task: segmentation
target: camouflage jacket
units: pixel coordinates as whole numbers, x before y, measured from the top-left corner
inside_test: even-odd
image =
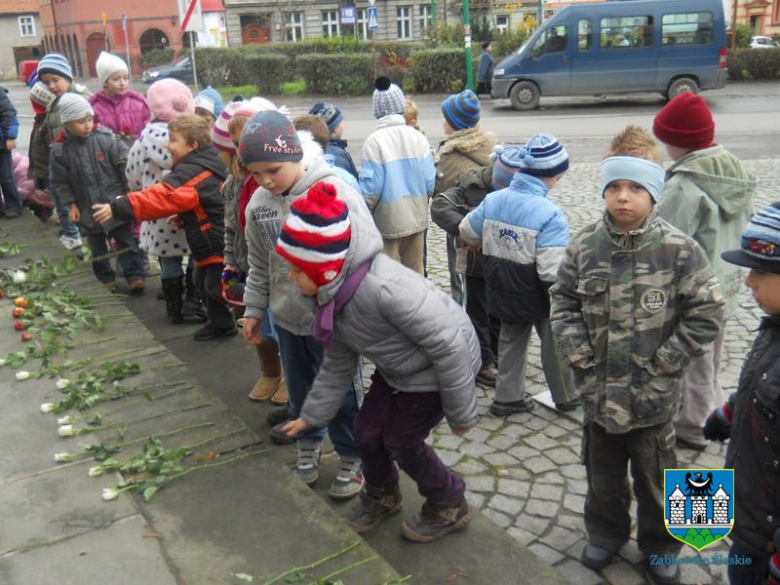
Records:
[[[551,321],[564,358],[570,365],[585,359],[584,367],[573,367],[575,382],[588,419],[600,424],[610,433],[624,433],[634,429],[663,423],[671,419],[679,406],[684,373],[693,358],[703,355],[718,334],[723,315],[723,301],[720,286],[701,247],[693,240],[657,216],[654,210],[640,229],[626,234],[620,233],[608,216],[581,231],[567,246],[556,284],[551,289]]]

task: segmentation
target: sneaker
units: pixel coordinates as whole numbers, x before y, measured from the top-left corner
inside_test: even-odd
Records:
[[[480,384],[488,387],[495,388],[497,371],[494,366],[490,365],[480,369],[476,376],[476,382]]]
[[[22,213],[21,209],[6,209],[5,212],[5,218],[8,219],[14,219],[20,217]]]
[[[364,533],[376,527],[383,519],[400,511],[403,506],[401,493],[398,484],[388,488],[377,488],[365,483],[365,489],[359,493],[359,500],[345,520],[356,533]]]
[[[138,294],[142,293],[145,289],[145,281],[141,279],[138,279],[129,281],[129,288],[131,292]]]
[[[428,502],[424,504],[420,513],[402,524],[401,533],[404,538],[413,542],[424,543],[435,541],[451,533],[462,529],[472,520],[473,513],[464,497],[461,496],[460,500],[433,505]]]
[[[609,565],[615,553],[615,552],[605,547],[588,543],[583,550],[581,558],[582,564],[589,568],[597,571],[602,569]]]
[[[64,234],[58,237],[60,242],[67,250],[74,250],[80,248],[83,244],[80,236],[72,237]]]
[[[272,442],[273,443],[278,445],[291,444],[295,442],[295,439],[289,436],[284,432],[283,433],[282,428],[289,420],[286,419],[281,422],[273,425],[269,435]]]
[[[235,326],[228,328],[215,328],[207,325],[197,330],[193,336],[194,340],[199,341],[206,341],[223,337],[231,337],[237,335],[238,330]]]
[[[582,405],[578,399],[573,400],[568,402],[562,403],[555,403],[555,408],[561,412],[572,412]]]
[[[272,427],[280,423],[285,422],[290,419],[289,418],[286,406],[285,408],[279,408],[273,409],[268,412],[266,416],[266,423],[271,427]]]
[[[364,480],[361,460],[357,457],[340,457],[337,474],[329,488],[329,496],[335,500],[344,500],[352,498],[360,492],[364,484]]]
[[[317,482],[319,475],[319,466],[322,453],[322,444],[320,440],[299,440],[297,447],[296,473],[307,486],[313,487]]]
[[[676,585],[680,583],[681,577],[681,572],[679,564],[675,563],[648,563],[647,568],[647,575],[649,582],[655,585]]]
[[[515,413],[531,412],[535,407],[535,402],[530,394],[526,393],[522,399],[517,401],[509,402],[494,401],[489,410],[490,414],[501,417],[508,416]]]

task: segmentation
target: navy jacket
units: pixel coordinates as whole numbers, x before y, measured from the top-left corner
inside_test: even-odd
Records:
[[[325,155],[325,159],[328,163],[341,168],[347,171],[357,179],[358,177],[358,172],[351,156],[347,150],[347,141],[342,139],[334,138],[330,138],[328,146]]]
[[[17,112],[9,98],[7,89],[0,87],[0,150],[5,149],[7,140],[16,140],[18,135],[19,123],[17,117]]]

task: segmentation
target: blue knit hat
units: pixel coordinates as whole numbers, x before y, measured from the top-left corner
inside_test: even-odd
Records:
[[[307,112],[322,119],[326,124],[330,133],[333,133],[338,127],[343,120],[343,114],[341,110],[331,103],[327,102],[318,102]]]
[[[210,86],[208,86],[194,97],[194,104],[195,108],[200,108],[209,112],[215,119],[219,117],[224,107],[224,102],[222,97],[219,92]]]
[[[378,77],[375,82],[375,89],[372,97],[374,114],[377,119],[393,114],[403,115],[405,111],[405,97],[400,87],[392,83],[390,79],[386,77]]]
[[[442,113],[449,126],[454,130],[461,130],[474,127],[480,122],[480,101],[476,94],[468,89],[460,93],[451,95],[446,98],[442,104]]]
[[[496,145],[491,156],[493,163],[493,167],[491,183],[494,189],[503,189],[508,187],[513,177],[520,169],[518,162],[518,154],[523,148],[516,145]]]
[[[776,274],[780,274],[780,201],[766,206],[754,215],[742,233],[740,249],[728,251],[721,254],[721,258],[728,263]]]
[[[522,173],[539,177],[553,177],[566,171],[569,167],[569,158],[567,152],[554,136],[547,134],[537,134],[529,140],[517,155],[517,163]]]
[[[300,141],[295,129],[290,120],[283,114],[275,109],[255,113],[247,122],[242,132],[238,149],[238,153],[242,163],[246,166],[253,163],[262,162],[298,162],[302,160],[303,153]]]
[[[73,80],[73,75],[71,67],[67,59],[64,55],[57,53],[49,53],[40,60],[37,68],[37,72],[39,76],[47,73],[54,74]]]

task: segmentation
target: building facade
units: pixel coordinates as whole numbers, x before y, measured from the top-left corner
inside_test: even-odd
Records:
[[[39,17],[39,8],[37,0],[0,0],[0,46],[0,80],[15,80],[18,76],[20,62],[24,60],[39,59],[42,53],[42,38],[41,23]]]
[[[780,0],[733,0],[737,2],[736,7],[736,22],[742,25],[746,25],[750,27],[754,35],[769,36],[780,35]]]

